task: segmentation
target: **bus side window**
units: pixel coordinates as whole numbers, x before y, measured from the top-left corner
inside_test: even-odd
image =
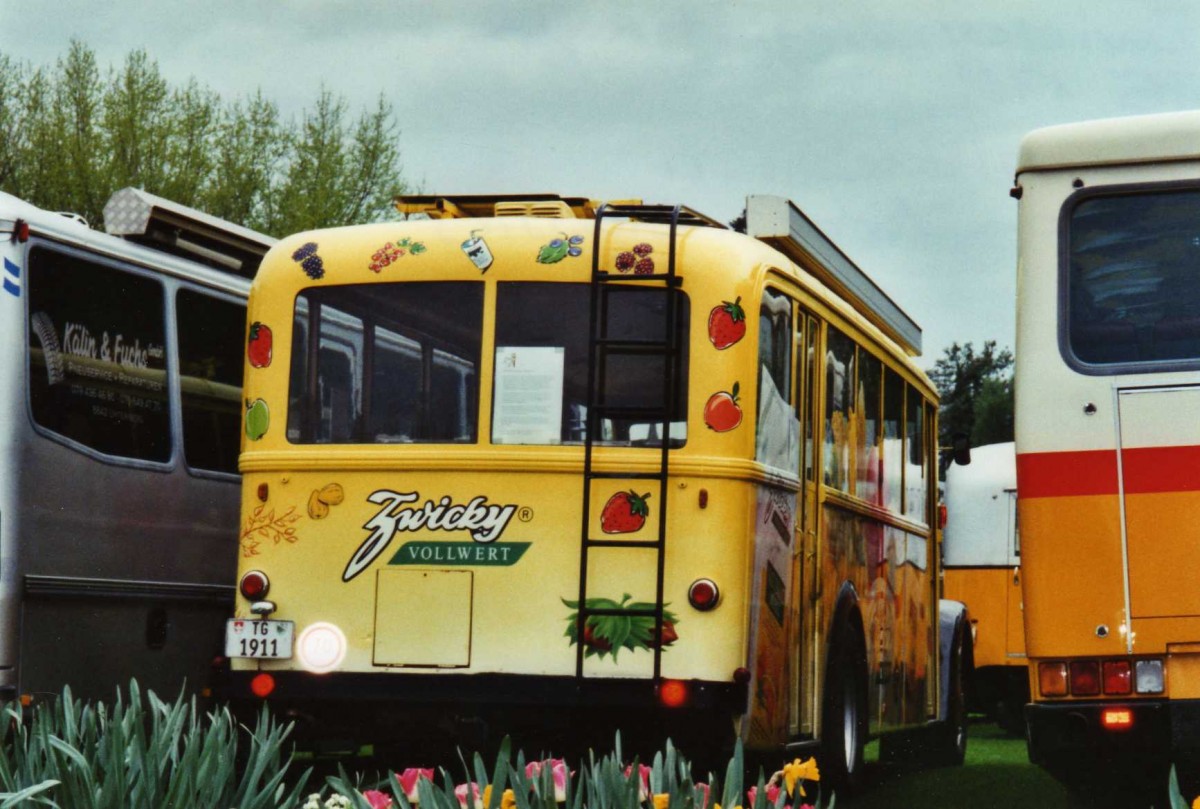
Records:
[[[832,326],[827,328],[825,433],[823,457],[824,469],[824,482],[828,485],[843,491],[849,491],[853,485],[852,468],[855,462],[851,457],[855,444],[852,434],[853,428],[855,376],[855,344],[851,339]]]
[[[32,416],[38,426],[106,455],[165,463],[171,456],[165,341],[164,290],[158,281],[84,258],[36,246],[29,254],[29,393]]]
[[[881,463],[880,451],[881,439],[881,389],[882,363],[878,358],[864,350],[860,350],[858,356],[858,387],[857,394],[858,404],[855,427],[856,438],[857,470],[854,492],[857,497],[874,504],[880,504],[881,493],[880,489]]]
[[[915,388],[909,387],[907,392],[905,438],[906,448],[905,492],[904,515],[920,523],[927,523],[928,475],[930,471],[925,423],[925,413],[922,403],[922,398]]]
[[[245,333],[245,306],[188,289],[181,289],[176,297],[184,458],[190,468],[236,474],[240,439],[242,363],[242,339]]]
[[[899,374],[890,368],[885,368],[884,383],[883,426],[882,505],[894,513],[901,513],[902,501],[902,479],[904,464],[904,458],[902,428],[905,394],[905,384]]]
[[[758,413],[756,440],[756,460],[792,474],[799,473],[799,425],[796,412],[792,404],[792,371],[793,323],[791,298],[768,288],[765,292],[760,308],[759,329]]]

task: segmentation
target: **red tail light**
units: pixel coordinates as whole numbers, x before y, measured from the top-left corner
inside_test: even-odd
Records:
[[[1116,695],[1123,695],[1132,693],[1132,669],[1128,660],[1116,660],[1114,661],[1104,661],[1102,665],[1103,677],[1103,689],[1105,694]]]
[[[711,579],[698,579],[691,584],[688,591],[688,600],[692,607],[700,611],[707,611],[716,607],[719,601],[720,595],[717,585]]]
[[[658,694],[660,703],[666,708],[678,708],[686,705],[689,699],[689,688],[685,682],[678,680],[664,680],[659,684]]]
[[[1100,666],[1097,660],[1083,660],[1069,662],[1069,671],[1070,693],[1075,696],[1094,696],[1100,694],[1101,689],[1100,676]]]
[[[262,601],[267,595],[270,588],[269,580],[264,572],[253,570],[244,574],[239,584],[239,589],[243,597],[250,601]]]
[[[259,672],[251,681],[250,686],[252,693],[261,699],[265,699],[274,691],[275,683],[273,676],[267,672]]]

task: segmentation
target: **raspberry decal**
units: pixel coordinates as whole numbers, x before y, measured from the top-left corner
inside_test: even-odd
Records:
[[[649,509],[646,501],[651,494],[638,495],[634,489],[627,492],[618,492],[612,495],[603,508],[600,519],[602,531],[609,534],[634,533],[642,528],[649,513]]]
[[[721,305],[713,308],[710,313],[708,324],[709,339],[717,350],[723,350],[733,345],[742,339],[746,331],[745,313],[740,304],[740,296],[733,302],[723,301]]]
[[[704,409],[704,421],[707,427],[717,432],[725,432],[733,430],[741,424],[743,417],[743,412],[738,404],[739,384],[735,382],[730,392],[721,391],[712,395],[707,402]]]
[[[631,252],[621,252],[616,259],[616,269],[620,272],[624,273],[633,268],[637,260],[635,254]]]
[[[293,252],[292,259],[300,264],[305,273],[313,280],[320,280],[324,275],[323,260],[317,255],[318,245],[314,242],[308,242]]]
[[[615,265],[618,272],[626,273],[632,270],[637,275],[646,275],[653,274],[655,266],[654,260],[648,256],[653,252],[653,247],[648,243],[642,242],[633,246],[631,250],[621,252],[616,256]]]
[[[653,259],[646,257],[637,261],[634,268],[634,274],[639,275],[649,275],[654,273],[654,264]]]
[[[652,246],[647,243],[640,243],[633,247],[633,251],[637,256],[642,257],[648,256],[653,250]]]
[[[680,619],[664,605],[661,636],[655,630],[655,618],[651,615],[640,614],[592,615],[585,619],[582,642],[585,648],[585,658],[611,654],[614,662],[622,648],[634,651],[641,649],[666,648],[678,640],[677,626]],[[655,605],[649,602],[629,602],[631,595],[625,594],[620,602],[607,598],[588,598],[584,604],[588,610],[622,610],[634,613],[653,610]],[[564,605],[573,611],[567,616],[568,625],[565,634],[571,647],[578,644],[578,614],[579,602],[561,599]]]
[[[425,252],[427,248],[422,242],[412,240],[406,237],[395,242],[388,242],[373,254],[368,268],[372,271],[378,273],[383,269],[407,254],[418,255]]]
[[[555,239],[540,248],[536,261],[545,264],[558,263],[568,256],[577,257],[582,254],[581,246],[584,241],[584,237],[580,235],[574,235],[569,237],[564,233],[562,239]]]

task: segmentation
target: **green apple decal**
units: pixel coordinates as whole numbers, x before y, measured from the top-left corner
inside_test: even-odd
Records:
[[[259,440],[268,430],[270,418],[268,405],[261,397],[252,402],[246,400],[245,430],[247,437],[251,440]]]

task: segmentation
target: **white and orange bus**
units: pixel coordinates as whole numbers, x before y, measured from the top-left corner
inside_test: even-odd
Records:
[[[1087,122],[1038,130],[1023,139],[1013,195],[1019,199],[1018,325],[1016,351],[1016,441],[1027,647],[1033,700],[1026,712],[1030,757],[1074,785],[1088,785],[1094,774],[1119,759],[1125,772],[1140,766],[1150,774],[1150,786],[1165,784],[1167,763],[1195,758],[1200,739],[1200,332],[1200,112]]]
[[[526,197],[413,197],[399,201],[408,220],[290,236],[268,255],[251,291],[248,321],[275,334],[273,359],[247,363],[240,591],[227,636],[231,697],[257,697],[307,720],[313,735],[430,737],[488,729],[523,739],[521,725],[601,747],[623,726],[628,741],[671,733],[687,753],[722,749],[738,735],[754,750],[822,750],[822,772],[844,784],[858,776],[868,735],[932,727],[942,757],[961,761],[966,736],[960,687],[969,638],[960,609],[939,606],[934,506],[935,392],[913,361],[921,339],[918,327],[793,205],[778,197],[751,197],[745,236],[688,209],[541,195]]]
[[[987,714],[1006,730],[1024,733],[1023,711],[1029,695],[1024,638],[1020,561],[1020,535],[1017,518],[1017,497],[1014,443],[1008,442],[972,448],[969,465],[950,464],[944,472],[946,519],[943,531],[942,553],[945,597],[967,604],[974,638],[974,671],[968,691],[969,709]]]

